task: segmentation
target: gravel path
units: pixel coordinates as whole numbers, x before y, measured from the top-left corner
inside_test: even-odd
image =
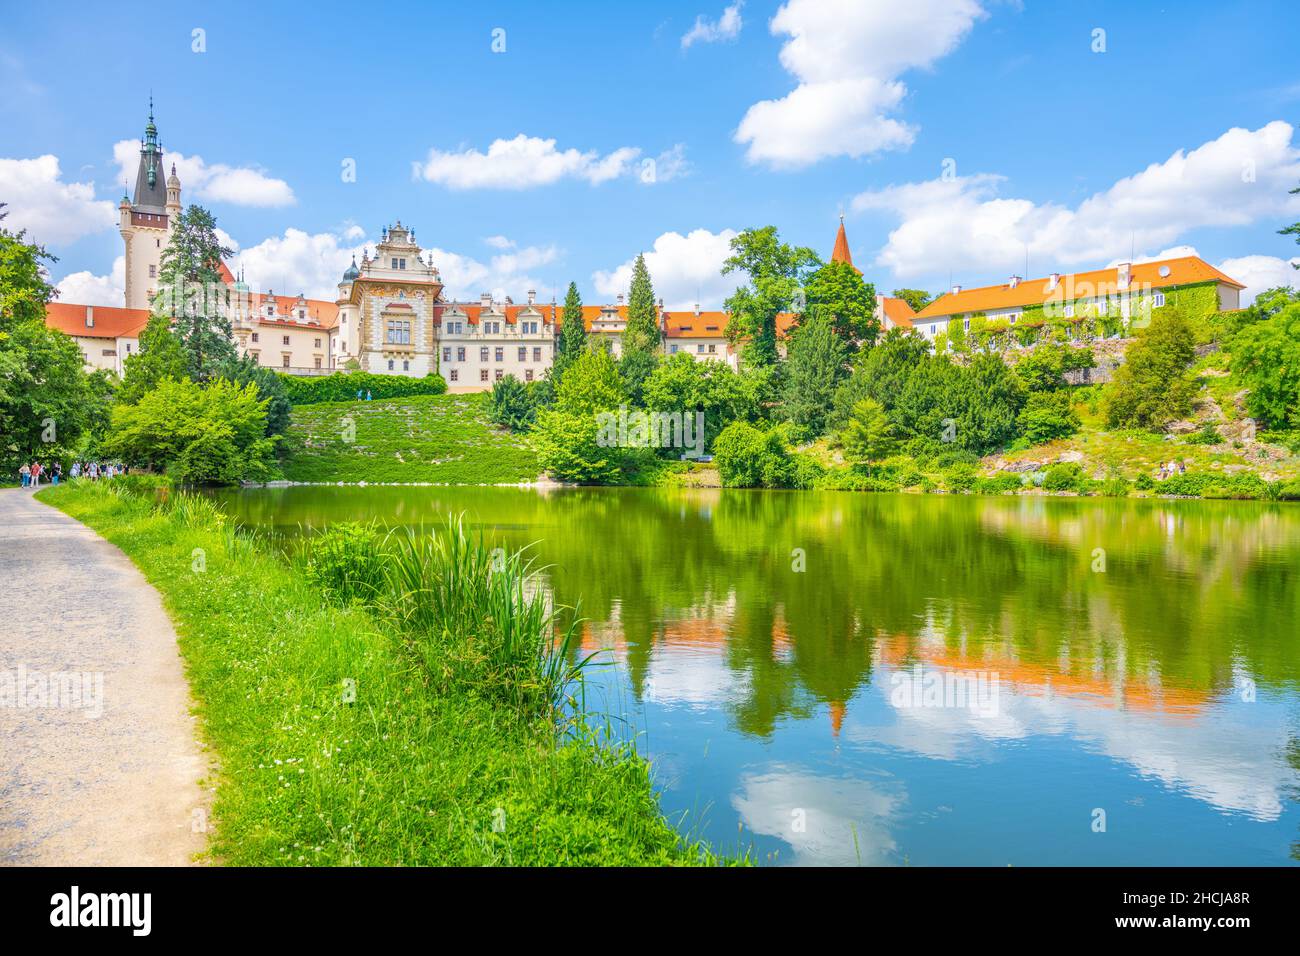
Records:
[[[174,630],[155,591],[122,552],[73,519],[38,501],[25,489],[0,488],[0,769],[0,865],[188,865],[204,847],[208,802],[198,783],[208,765],[199,743]],[[52,706],[56,692],[63,705]]]

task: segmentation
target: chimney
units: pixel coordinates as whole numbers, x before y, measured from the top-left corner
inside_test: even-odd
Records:
[[[657,302],[657,307],[660,312],[662,312],[664,308],[664,301],[662,297],[660,297]]]
[[[94,319],[93,306],[87,306],[85,316],[85,324],[87,328],[94,328]]]
[[[956,295],[962,291],[962,287],[959,285],[954,285],[951,290],[951,294]]]
[[[485,293],[481,293],[480,300],[480,306],[484,309],[490,309],[492,306],[492,295],[489,291]]]
[[[1016,275],[1012,275],[1009,279],[1008,286],[1012,289],[1016,288],[1021,281],[1022,281],[1022,277]]]
[[[1119,288],[1125,288],[1130,284],[1131,274],[1131,263],[1124,262],[1117,265],[1117,283]]]
[[[624,302],[624,295],[620,293],[616,297],[616,302],[619,307],[623,306]]]
[[[535,303],[536,291],[535,289],[529,289],[527,293],[527,301],[529,305],[533,305]]]
[[[694,314],[697,318],[701,313],[700,305],[697,301],[694,305]]]
[[[1060,282],[1060,274],[1055,272],[1050,275],[1047,287],[1048,292],[1056,289]]]

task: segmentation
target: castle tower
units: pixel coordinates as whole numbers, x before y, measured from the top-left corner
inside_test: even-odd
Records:
[[[151,97],[149,115],[141,145],[134,197],[124,196],[119,205],[120,231],[124,242],[125,268],[125,307],[136,309],[149,309],[157,287],[161,254],[169,239],[173,221],[181,212],[181,185],[173,167],[171,174],[164,179],[162,151],[154,118]]]
[[[853,264],[844,225],[844,218],[841,214],[840,222],[833,249],[831,261],[847,264],[860,275],[861,271]]]

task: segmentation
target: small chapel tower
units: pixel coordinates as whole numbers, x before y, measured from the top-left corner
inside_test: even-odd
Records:
[[[135,309],[149,309],[157,287],[161,254],[168,241],[175,218],[181,214],[181,184],[173,165],[170,175],[164,176],[163,153],[154,119],[151,97],[148,119],[141,145],[134,195],[124,195],[119,205],[120,230],[124,243],[125,269],[125,307]]]

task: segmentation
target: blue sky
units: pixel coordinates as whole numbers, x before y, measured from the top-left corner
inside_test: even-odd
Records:
[[[629,258],[646,250],[657,287],[672,306],[696,299],[716,307],[735,282],[716,275],[731,231],[772,223],[786,239],[828,253],[843,209],[855,260],[879,289],[987,284],[1025,270],[1040,275],[1190,247],[1255,287],[1293,278],[1287,262],[1300,248],[1275,230],[1300,218],[1300,202],[1286,191],[1300,182],[1300,86],[1294,10],[1280,1],[1242,4],[913,0],[904,5],[841,0],[689,0],[680,3],[312,4],[293,14],[285,4],[65,4],[57,9],[7,3],[0,52],[0,200],[10,203],[10,226],[25,226],[61,258],[52,271],[68,301],[120,302],[115,201],[122,195],[122,166],[142,132],[151,89],[164,149],[179,156],[186,198],[212,207],[255,285],[326,296],[353,251],[375,242],[381,226],[400,217],[435,254],[452,293],[550,294],[573,278],[589,301],[606,301],[625,286]],[[355,160],[356,182],[343,181],[345,161]]]

